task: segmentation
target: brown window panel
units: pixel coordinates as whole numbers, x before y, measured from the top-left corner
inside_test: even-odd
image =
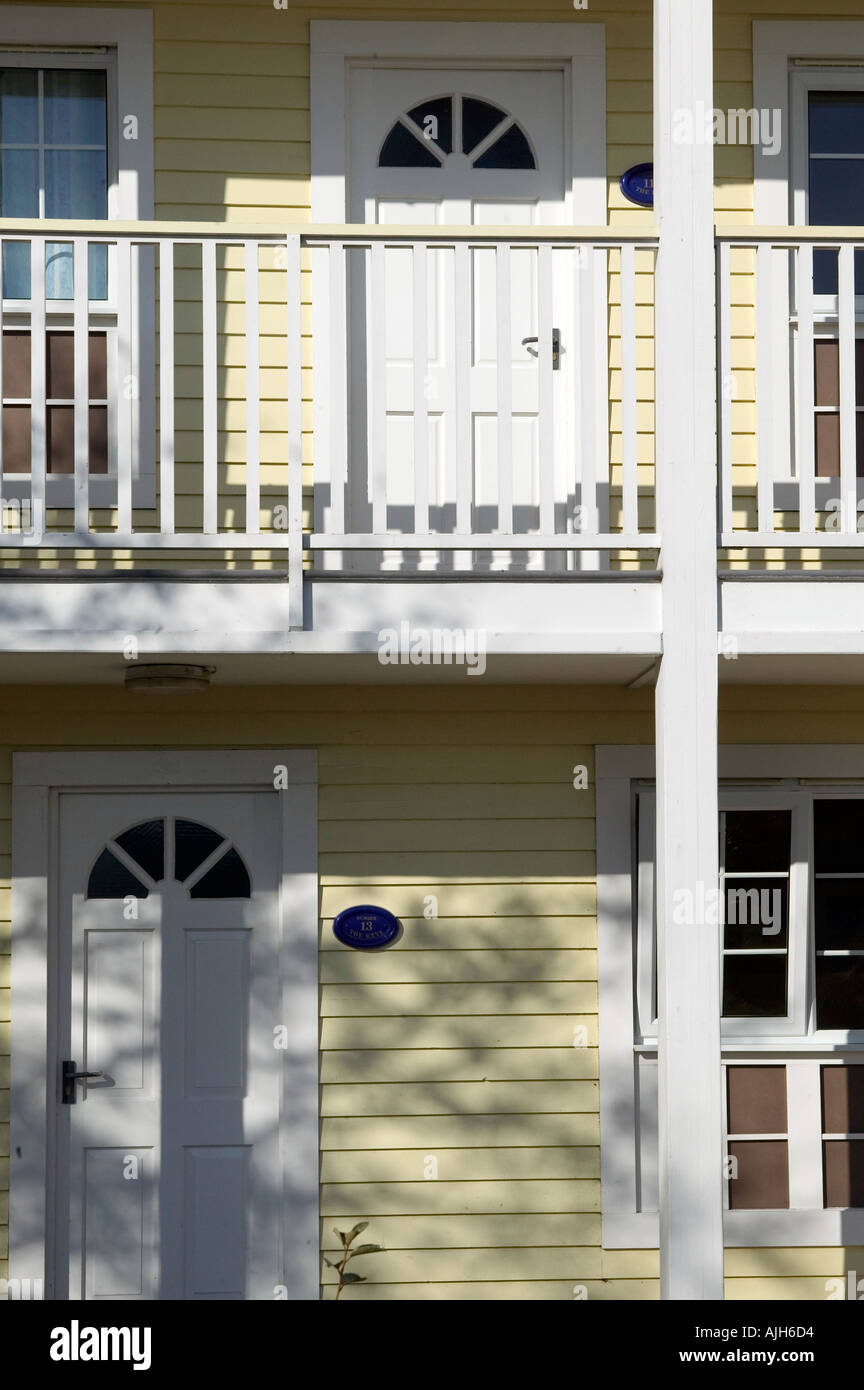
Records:
[[[840,419],[839,412],[823,412],[815,414],[815,472],[817,477],[840,477]],[[856,413],[856,473],[858,477],[864,476],[864,430],[861,413]]]
[[[6,405],[2,412],[2,441],[4,473],[29,473],[31,466],[31,411],[29,405],[12,406]]]
[[[48,472],[53,475],[74,473],[74,406],[49,406],[48,411]],[[91,474],[104,474],[108,472],[107,444],[107,407],[91,406],[89,410],[89,470]]]
[[[4,332],[2,336],[2,353],[3,393],[5,399],[29,399],[31,394],[31,337],[29,332]]]
[[[864,1065],[846,1066],[821,1066],[822,1112],[822,1127],[824,1133],[864,1133]]]
[[[748,1142],[729,1142],[729,1155],[735,1160],[728,1184],[730,1209],[787,1209],[789,1205],[788,1147],[786,1140],[759,1140]]]
[[[825,1207],[864,1207],[864,1140],[831,1140],[823,1142],[824,1189]]]
[[[729,1134],[786,1134],[787,1128],[786,1066],[728,1066],[726,1070],[727,1084],[727,1129]]]
[[[48,397],[59,400],[74,400],[74,338],[71,332],[49,332],[46,336],[46,360],[47,368],[46,391]],[[107,399],[107,339],[104,333],[90,333],[88,345],[88,395],[90,399]]]
[[[839,344],[837,339],[814,339],[814,402],[816,406],[839,406]],[[856,339],[855,352],[856,400],[858,404],[864,404],[864,339]]]

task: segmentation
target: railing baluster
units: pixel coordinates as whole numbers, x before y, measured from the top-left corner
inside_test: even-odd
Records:
[[[244,256],[245,306],[245,352],[246,374],[245,390],[246,408],[245,528],[248,535],[258,535],[261,529],[260,520],[261,489],[260,482],[260,425],[259,316],[259,255],[257,242],[246,241]]]
[[[472,530],[472,507],[474,480],[471,386],[472,349],[471,326],[472,305],[471,262],[472,251],[466,242],[458,241],[454,248],[454,298],[453,407],[455,414],[455,449],[456,533],[469,535]],[[469,552],[461,556],[454,556],[454,565],[470,567],[471,556]]]
[[[203,368],[202,377],[203,403],[203,532],[208,535],[216,535],[218,531],[217,414],[218,409],[217,386],[217,288],[215,243],[206,239],[202,244],[202,336]]]
[[[372,528],[375,533],[382,534],[387,530],[387,387],[386,360],[386,322],[385,305],[386,283],[385,246],[377,239],[372,245],[370,253],[370,287],[367,312],[369,317],[368,349],[369,353],[368,426],[368,483],[371,496]]]
[[[511,270],[510,243],[499,243],[496,248],[497,372],[497,429],[498,531],[507,535],[514,533],[512,447],[513,443],[511,318],[512,314]]]
[[[119,381],[117,475],[117,529],[120,536],[127,537],[132,535],[132,485],[133,451],[132,445],[133,401],[136,383],[133,377],[132,346],[132,249],[129,237],[119,237],[117,242],[118,362]]]
[[[538,416],[539,530],[541,535],[552,535],[555,529],[555,476],[553,370],[553,310],[552,247],[546,242],[538,245]]]
[[[732,443],[733,405],[731,349],[731,264],[729,243],[721,242],[719,250],[718,299],[718,393],[720,428],[719,447],[721,514],[721,533],[733,532],[733,464]]]
[[[856,474],[857,452],[856,429],[856,352],[854,246],[849,242],[840,247],[838,272],[839,390],[841,529],[844,534],[855,535],[857,530],[857,478]]]
[[[579,372],[578,407],[575,424],[575,446],[580,489],[579,532],[594,534],[598,532],[596,407],[594,386],[596,377],[595,356],[598,345],[598,327],[595,303],[595,268],[593,247],[584,245],[577,248],[576,257],[578,290]],[[605,335],[605,315],[604,311],[604,339]]]
[[[289,529],[288,557],[289,569],[289,629],[303,629],[303,505],[302,424],[302,368],[301,345],[302,322],[300,240],[298,234],[286,238],[286,291],[288,330],[287,341],[287,402]]]
[[[349,353],[346,288],[348,251],[343,242],[331,243],[328,260],[330,307],[330,341],[325,360],[326,369],[329,373],[329,393],[327,403],[329,455],[330,501],[330,518],[335,534],[345,530],[346,500],[348,485],[348,370]]]
[[[74,429],[74,532],[84,536],[89,531],[89,323],[88,300],[88,242],[80,237],[76,237],[73,246],[73,317],[74,403],[73,411]]]
[[[412,259],[413,281],[413,401],[414,531],[418,534],[429,533],[429,487],[428,406],[426,392],[426,379],[428,368],[428,322],[427,305],[429,260],[426,243],[418,242],[413,244]]]
[[[30,488],[32,520],[35,527],[41,531],[47,527],[47,517],[45,512],[47,453],[46,362],[46,283],[45,274],[46,242],[44,237],[34,237],[31,241],[31,308],[30,319],[31,341],[31,449]]]
[[[812,287],[813,267],[812,244],[806,242],[799,246],[797,260],[798,369],[797,453],[799,488],[799,531],[811,535],[815,529],[814,433],[815,429],[814,396],[813,291]],[[768,408],[771,409],[770,379],[766,377],[765,386],[769,393]]]
[[[638,485],[636,351],[636,305],[635,252],[632,244],[623,244],[620,251],[621,259],[620,285],[621,301],[622,487],[622,530],[631,535],[638,532]]]
[[[165,535],[173,534],[175,527],[175,429],[174,274],[174,242],[164,240],[160,245],[159,272],[159,346],[160,356],[159,379],[160,411],[160,532]]]
[[[773,247],[767,243],[758,247],[756,255],[756,408],[757,440],[757,499],[758,529],[760,533],[766,534],[774,531],[774,464],[773,419],[775,407],[773,395],[772,371],[773,313]]]

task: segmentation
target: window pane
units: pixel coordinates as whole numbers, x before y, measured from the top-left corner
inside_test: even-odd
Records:
[[[787,1128],[786,1066],[728,1066],[727,1070],[727,1130],[729,1134],[786,1134]]]
[[[766,948],[785,947],[787,943],[788,921],[788,879],[764,879],[747,877],[739,879],[727,879],[725,883],[725,920],[724,943],[727,948]]]
[[[786,995],[786,954],[775,956],[761,954],[742,956],[725,955],[723,959],[723,1003],[722,1012],[724,1017],[785,1017],[787,1012]]]
[[[106,86],[106,72],[95,70],[46,69],[43,76],[44,106],[44,138],[47,145],[105,145],[107,125]]]
[[[31,364],[31,338],[29,332],[4,332],[2,345],[3,389],[4,400],[17,399],[26,400],[30,398]]]
[[[821,1066],[823,1119],[822,1124],[824,1133],[864,1133],[864,1065],[846,1066]]]
[[[175,877],[182,883],[223,841],[223,837],[204,825],[179,818],[175,824]]]
[[[840,949],[864,949],[864,879],[817,879],[815,883],[815,937],[817,950]]]
[[[817,1027],[821,1029],[864,1029],[864,957],[816,957],[816,1001]]]
[[[811,153],[823,153],[836,154],[864,152],[864,95],[848,92],[811,92],[809,99],[809,146]]]
[[[527,140],[522,131],[514,124],[477,159],[473,167],[477,169],[532,169],[536,167],[534,157]]]
[[[104,151],[72,150],[46,150],[44,155],[45,167],[45,216],[59,218],[104,219],[107,215],[107,174],[106,155]]]
[[[864,161],[856,159],[825,160],[816,158],[810,160],[810,188],[809,219],[810,225],[861,225],[864,220]]]
[[[462,105],[463,149],[464,153],[469,154],[505,119],[507,113],[493,104],[470,97],[464,97]]]
[[[3,246],[2,259],[3,297],[9,299],[28,299],[30,294],[30,244],[25,242],[10,242]]]
[[[248,872],[237,850],[231,847],[190,890],[190,898],[250,898],[251,888]]]
[[[144,822],[116,836],[116,843],[139,864],[152,879],[157,882],[164,877],[164,821],[160,819]]]
[[[87,897],[91,899],[114,899],[129,896],[143,898],[148,897],[148,890],[132,874],[109,850],[105,848],[100,855],[91,872],[88,884]]]
[[[3,149],[0,153],[0,216],[9,217],[34,218],[39,216],[38,155],[36,151]]]
[[[745,872],[788,871],[790,862],[791,824],[791,810],[732,811],[725,812],[725,868],[727,872]]]
[[[818,800],[814,801],[814,867],[816,873],[852,873],[864,871],[864,799],[842,799]]]
[[[825,1202],[825,1207],[864,1207],[864,1140],[851,1141],[827,1141],[823,1143]]]
[[[38,78],[37,69],[13,68],[0,69],[0,141],[4,144],[36,144],[38,140]]]
[[[452,152],[452,97],[447,97],[430,100],[410,110],[407,115],[425,132],[431,132],[428,137],[436,143],[442,151],[448,154]]]
[[[379,167],[441,167],[439,161],[425,142],[416,138],[401,121],[395,124],[386,138],[379,157]]]

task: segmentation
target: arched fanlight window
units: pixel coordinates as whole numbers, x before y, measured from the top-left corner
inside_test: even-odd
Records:
[[[118,835],[100,852],[88,876],[87,899],[147,898],[152,887],[165,878],[166,821],[162,818],[139,823]],[[172,822],[174,841],[174,877],[182,884],[187,884],[190,898],[249,898],[251,894],[250,876],[241,856],[224,836],[203,824],[176,817]],[[206,861],[208,867],[201,873]]]
[[[466,157],[473,169],[532,170],[538,166],[530,144],[520,125],[504,110],[488,101],[460,94],[432,98],[410,109],[395,122],[384,140],[378,159],[379,168],[443,168],[452,156]]]

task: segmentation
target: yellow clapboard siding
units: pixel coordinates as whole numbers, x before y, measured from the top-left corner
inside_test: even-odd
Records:
[[[410,1038],[406,1039],[405,1025],[401,1017],[323,1017],[321,1025],[322,1047],[326,1049],[367,1048],[401,1048],[408,1042],[415,1048],[554,1047],[570,1047],[576,1041],[588,1047],[597,1047],[596,1019],[591,1013],[579,1014],[574,1011],[571,1015],[528,1015],[416,1017],[411,1018]]]
[[[329,952],[321,960],[321,980],[323,984],[374,982],[395,984],[424,982],[497,981],[505,982],[591,980],[596,978],[596,953],[591,950],[556,951],[552,950],[440,950],[432,952],[410,949],[366,953],[346,949]]]
[[[391,952],[409,951],[498,950],[503,949],[541,951],[591,949],[596,946],[596,925],[593,916],[548,918],[536,917],[489,919],[479,922],[466,919],[430,918],[401,918],[405,934],[389,948]],[[334,937],[332,919],[322,919],[319,930],[319,947],[322,953],[342,952],[345,948]]]
[[[395,818],[412,819],[422,816],[424,823],[443,818],[448,820],[457,814],[465,818],[495,821],[523,816],[553,818],[557,821],[580,818],[593,821],[594,808],[593,787],[575,791],[571,784],[563,781],[559,784],[497,783],[459,786],[458,792],[451,787],[432,784],[404,786],[397,784],[322,787],[319,796],[319,820],[323,823],[349,817],[356,831],[359,822],[367,820],[378,822]],[[0,799],[0,816],[4,808]]]
[[[438,1300],[451,1302],[474,1301],[571,1301],[578,1296],[589,1301],[659,1299],[659,1283],[652,1281],[617,1281],[610,1283],[572,1276],[565,1280],[539,1279],[462,1282],[380,1283],[355,1285],[340,1301],[391,1301]],[[333,1299],[333,1287],[329,1284],[322,1295],[326,1302]]]
[[[599,1211],[600,1184],[596,1181],[539,1180],[467,1182],[446,1181],[439,1180],[387,1183],[352,1183],[341,1185],[326,1185],[322,1188],[321,1205],[322,1216],[426,1216],[534,1212],[579,1214],[579,1231],[573,1240],[550,1242],[556,1244],[581,1244],[590,1242],[589,1232],[596,1228],[595,1214]]]
[[[487,823],[479,818],[460,818],[428,822],[424,819],[377,820],[352,826],[350,821],[333,821],[321,826],[319,848],[324,852],[336,852],[350,841],[353,852],[373,851],[384,842],[394,850],[461,850],[483,853],[493,850],[542,850],[547,851],[594,850],[594,823],[586,819],[568,821],[559,819],[497,820]]]
[[[177,112],[168,128],[172,131],[189,129],[185,123],[187,111],[211,107],[218,101],[220,111],[235,111],[242,122],[246,112],[254,108],[271,114],[278,123],[281,111],[292,110],[303,116],[308,113],[309,95],[308,77],[269,76],[261,74],[221,74],[217,77],[211,74],[171,73],[162,69],[154,74],[157,131],[163,111]]]
[[[535,1081],[439,1082],[413,1085],[400,1082],[389,1083],[331,1084],[321,1087],[321,1112],[324,1117],[453,1114],[511,1114],[518,1113],[569,1114],[589,1112],[597,1107],[597,1083],[592,1080],[568,1080],[564,1081]]]
[[[346,1049],[322,1052],[319,1076],[322,1084],[345,1083],[356,1084],[401,1082],[419,1085],[427,1082],[462,1081],[488,1082],[538,1080],[553,1082],[563,1080],[597,1078],[597,1051],[587,1047],[529,1048],[523,1049],[495,1046],[470,1050],[455,1048],[424,1049],[407,1046],[401,1049]]]
[[[461,1179],[481,1184],[522,1179],[565,1179],[570,1180],[599,1178],[599,1149],[587,1147],[553,1148],[499,1148],[484,1149],[436,1149],[437,1181],[454,1183]],[[403,1183],[425,1180],[428,1155],[422,1150],[375,1150],[343,1152],[329,1151],[322,1154],[320,1175],[323,1184],[396,1182]]]
[[[461,1280],[570,1278],[573,1282],[599,1276],[599,1252],[592,1242],[582,1247],[554,1247],[535,1249],[462,1249],[454,1250],[388,1251],[365,1262],[369,1284],[362,1286],[371,1290],[377,1280],[420,1283]],[[322,1279],[325,1284],[335,1283],[335,1272],[324,1269]],[[599,1227],[596,1223],[592,1229],[592,1238],[599,1239]]]
[[[528,1118],[517,1115],[471,1115],[388,1117],[333,1117],[323,1120],[321,1128],[321,1149],[365,1149],[371,1147],[386,1149],[424,1148],[426,1152],[435,1152],[435,1147],[487,1148],[494,1143],[503,1147],[517,1146],[528,1139],[533,1144],[559,1146],[599,1144],[599,1117],[595,1114],[534,1114]]]
[[[548,1013],[596,1012],[596,989],[590,982],[563,982],[533,982],[516,984],[464,983],[434,984],[402,984],[395,990],[385,985],[330,985],[322,987],[322,1016],[335,1016],[409,1014]]]
[[[593,912],[597,893],[593,884],[515,884],[510,886],[498,884],[423,883],[419,886],[379,883],[375,887],[375,902],[401,918],[423,913],[428,895],[436,896],[438,915],[448,917],[522,917],[528,912],[536,911],[541,916],[567,915],[574,911]],[[325,916],[333,918],[355,901],[349,886],[324,883],[322,891],[322,908]],[[358,876],[356,887],[367,887]]]
[[[425,1249],[431,1250],[485,1248],[573,1247],[581,1245],[591,1227],[586,1227],[583,1214],[567,1212],[520,1214],[464,1214],[460,1212],[442,1215],[384,1216],[371,1215],[370,1226],[375,1223],[371,1239],[385,1247],[378,1265],[379,1256],[360,1257],[352,1266],[358,1272],[375,1269],[380,1274],[385,1272],[384,1259],[390,1251]],[[336,1248],[331,1226],[343,1220],[346,1227],[357,1214],[353,1205],[341,1210],[330,1205],[325,1187],[322,1208],[325,1250]],[[595,1184],[596,1196],[599,1201],[599,1184]]]

